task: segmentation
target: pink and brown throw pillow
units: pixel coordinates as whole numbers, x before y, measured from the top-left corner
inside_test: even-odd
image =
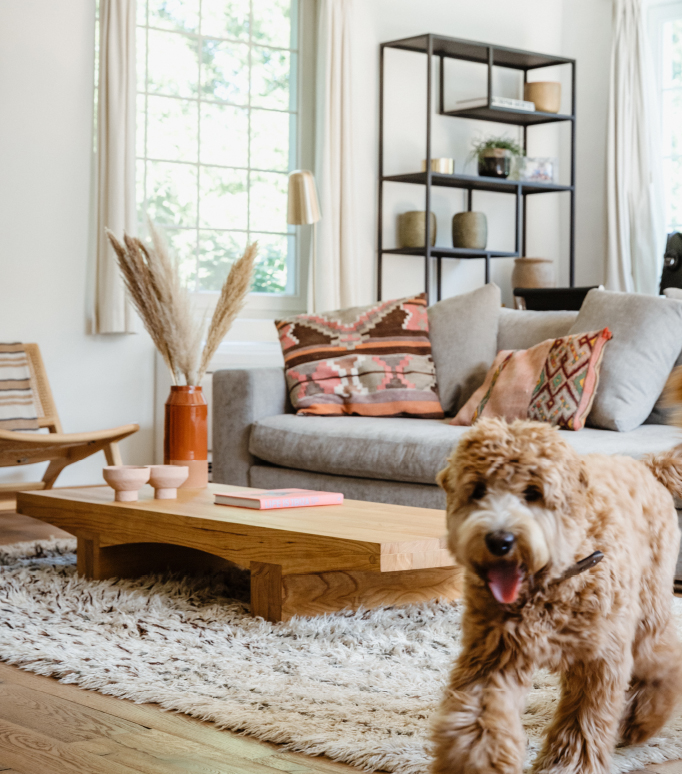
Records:
[[[604,347],[611,337],[609,328],[593,332],[570,335],[555,339],[548,339],[527,350],[504,350],[499,352],[482,385],[472,396],[450,423],[457,425],[471,425],[481,416],[505,418],[508,422],[517,419],[530,419],[547,422],[565,429],[580,431],[584,426],[596,393]]]
[[[276,321],[285,362],[287,385],[291,401],[298,414],[320,415],[404,416],[441,419],[444,415],[438,398],[435,369],[431,353],[425,295],[410,298],[381,302],[374,305],[317,314],[301,315]]]

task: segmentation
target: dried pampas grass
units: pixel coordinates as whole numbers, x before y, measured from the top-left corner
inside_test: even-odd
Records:
[[[249,245],[243,255],[233,264],[223,286],[206,335],[206,342],[203,352],[199,355],[204,324],[193,313],[189,294],[183,285],[164,238],[153,223],[149,221],[152,244],[149,248],[140,239],[124,234],[122,244],[108,228],[106,234],[115,252],[131,300],[170,372],[174,384],[199,385],[217,348],[244,304],[251,285],[257,251],[257,242]]]

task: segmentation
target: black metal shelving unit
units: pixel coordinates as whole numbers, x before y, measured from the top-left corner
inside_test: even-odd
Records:
[[[436,280],[437,300],[441,299],[442,258],[485,259],[485,281],[490,281],[490,259],[517,257],[526,253],[526,199],[528,195],[549,192],[569,192],[570,203],[569,283],[573,288],[575,280],[575,164],[576,60],[431,34],[427,34],[380,44],[379,181],[378,224],[378,298],[382,293],[383,255],[390,254],[423,256],[425,264],[425,289],[430,300],[432,259],[436,260]],[[447,175],[430,171],[433,104],[433,57],[439,58],[438,77],[438,111],[440,115],[523,126],[523,149],[527,148],[527,131],[530,126],[565,121],[571,124],[570,185],[549,184],[460,174]],[[516,195],[516,226],[514,252],[485,250],[481,251],[459,248],[430,247],[430,217],[426,217],[425,248],[388,249],[383,247],[383,187],[385,183],[405,183],[425,186],[425,212],[431,213],[431,186],[453,187],[467,190],[467,209],[472,210],[472,192],[476,190],[500,192]],[[426,55],[426,172],[384,176],[384,53],[386,48],[395,48]],[[556,65],[571,65],[571,115],[524,111],[492,107],[492,83],[493,67],[503,67],[523,71],[523,83],[527,83],[528,71]],[[487,106],[463,109],[444,110],[445,58],[477,62],[487,66]]]

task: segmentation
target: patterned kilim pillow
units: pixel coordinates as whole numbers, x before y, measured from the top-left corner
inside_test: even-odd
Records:
[[[499,352],[482,385],[473,395],[452,421],[456,425],[472,425],[480,416],[501,417],[509,421],[526,418],[546,422],[570,430],[581,430],[595,398],[604,346],[611,337],[609,328],[593,332],[570,335],[555,339],[548,339],[527,350],[507,350]]]
[[[287,384],[291,401],[298,414],[321,415],[405,416],[441,419],[444,415],[438,398],[435,369],[431,353],[425,295],[410,298],[381,302],[374,305],[316,314],[302,315],[276,321],[285,362]]]

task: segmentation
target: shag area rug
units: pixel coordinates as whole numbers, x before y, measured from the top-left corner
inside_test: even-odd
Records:
[[[54,540],[0,547],[0,658],[25,669],[117,697],[157,704],[309,754],[322,754],[363,768],[409,774],[426,773],[429,761],[428,728],[459,645],[460,606],[435,603],[331,615],[272,624],[251,617],[243,597],[247,580],[242,574],[201,580],[155,576],[133,581],[87,581],[75,575],[75,541]],[[616,749],[614,772],[625,772],[651,763],[682,758],[682,715],[678,715],[660,735],[644,746]],[[529,741],[528,762],[532,761],[557,700],[556,679],[545,672],[537,673],[523,719]],[[682,600],[674,600],[676,612],[682,621]]]

